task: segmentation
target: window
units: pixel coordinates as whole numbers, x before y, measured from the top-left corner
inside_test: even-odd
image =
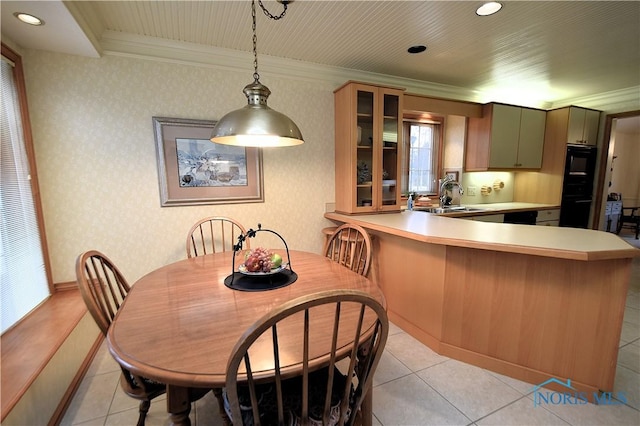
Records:
[[[7,330],[50,295],[48,271],[45,261],[39,223],[39,199],[33,195],[37,193],[37,182],[35,178],[35,168],[28,124],[28,117],[20,57],[2,44],[1,79],[1,106],[0,117],[1,139],[0,184],[0,286],[1,333]]]
[[[437,185],[438,175],[440,167],[440,155],[441,149],[440,126],[440,122],[405,121],[404,126],[404,150],[406,157],[403,162],[403,181],[402,189],[403,193],[409,193],[414,192],[423,195],[432,195],[437,194],[438,190]]]

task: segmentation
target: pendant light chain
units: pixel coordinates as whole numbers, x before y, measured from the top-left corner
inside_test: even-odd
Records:
[[[253,37],[252,41],[253,45],[254,63],[254,83],[259,83],[258,63],[257,52],[257,44],[256,21],[256,15],[255,0],[252,0],[252,25]],[[283,10],[281,14],[277,16],[270,13],[263,4],[262,0],[258,0],[260,7],[265,15],[271,19],[275,20],[279,20],[283,18],[286,14],[287,10],[287,5],[290,1],[284,0],[279,1],[283,4]]]
[[[281,14],[277,16],[271,14],[266,8],[263,4],[261,0],[258,0],[258,2],[265,15],[271,19],[275,20],[279,20],[283,18],[285,15],[287,11],[287,4],[290,2],[286,0],[278,0],[279,2],[283,4],[283,10]]]
[[[256,19],[255,0],[252,0],[252,25],[253,37],[252,41],[253,45],[254,63],[254,73],[253,75],[254,79],[254,83],[259,83],[258,65],[257,50],[257,44],[256,23]]]
[[[244,87],[243,91],[248,103],[243,107],[225,114],[221,119],[217,121],[212,131],[211,141],[217,143],[225,145],[261,148],[291,146],[299,145],[304,143],[303,136],[295,122],[285,115],[268,107],[267,100],[271,92],[268,87],[260,83],[258,69],[256,18],[256,0],[252,0],[251,7],[252,19],[254,66],[254,81]],[[276,0],[284,6],[283,12],[278,16],[274,16],[265,9],[262,0],[257,0],[258,3],[268,18],[278,20],[285,16],[287,5],[293,0]]]

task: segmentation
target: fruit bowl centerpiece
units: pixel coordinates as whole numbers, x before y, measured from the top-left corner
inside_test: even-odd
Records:
[[[228,287],[235,290],[254,291],[270,290],[289,285],[297,280],[297,275],[292,268],[287,244],[281,235],[274,231],[262,228],[260,223],[257,230],[249,229],[246,233],[238,236],[238,243],[233,246],[234,255],[232,257],[232,273],[224,279],[224,284]],[[281,240],[285,248],[286,262],[279,253],[261,247],[245,250],[243,258],[241,254],[243,245],[247,238],[254,238],[260,231],[273,233]],[[236,258],[241,258],[245,261],[236,269]]]
[[[283,258],[277,253],[273,253],[265,248],[259,247],[257,248],[245,251],[245,262],[239,266],[238,271],[243,274],[253,276],[268,275],[281,272],[288,265],[283,263]]]

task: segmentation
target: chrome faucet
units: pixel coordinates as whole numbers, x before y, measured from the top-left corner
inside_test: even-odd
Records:
[[[460,206],[460,197],[464,192],[463,188],[460,183],[453,179],[450,175],[446,175],[440,182],[440,207],[443,208],[447,206],[456,205]],[[454,192],[456,186],[458,190]]]

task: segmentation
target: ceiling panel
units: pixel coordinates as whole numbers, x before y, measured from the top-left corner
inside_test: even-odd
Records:
[[[262,54],[443,84],[472,90],[521,93],[530,92],[546,101],[582,97],[640,85],[640,1],[506,1],[501,11],[490,17],[476,17],[477,1],[325,1],[297,0],[290,5],[285,17],[277,22],[268,19],[257,7],[258,53]],[[138,35],[245,51],[251,51],[251,3],[247,1],[110,1],[76,2],[72,5],[85,16],[99,41],[102,31],[115,31],[126,37]],[[427,51],[417,55],[409,55],[405,49],[416,44],[426,44]],[[282,5],[274,1],[264,1],[265,6],[273,15],[280,14]],[[12,3],[40,3],[2,1],[3,33],[6,11]]]

